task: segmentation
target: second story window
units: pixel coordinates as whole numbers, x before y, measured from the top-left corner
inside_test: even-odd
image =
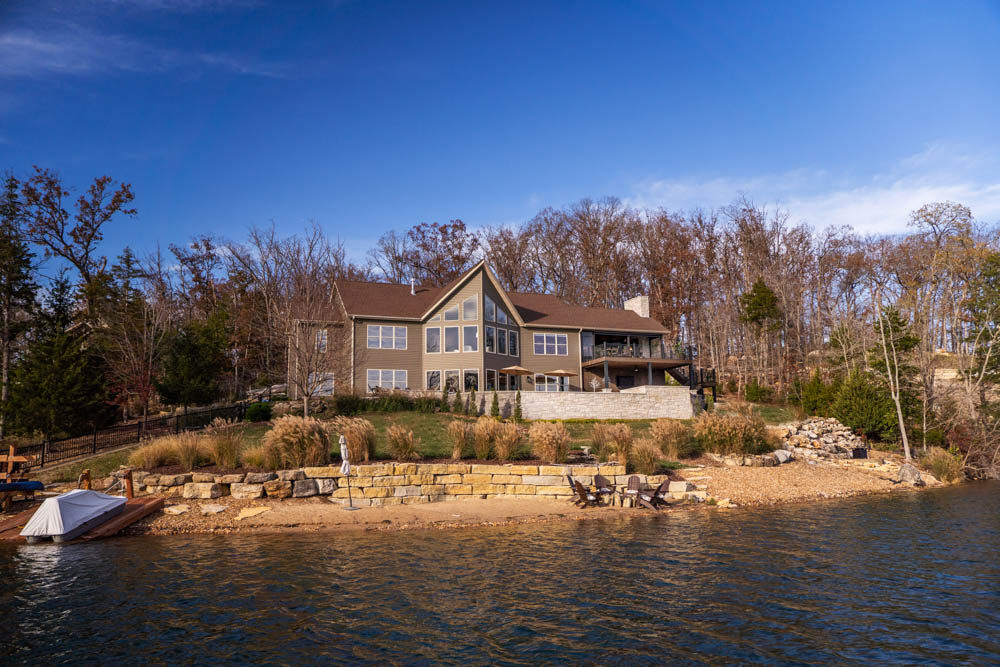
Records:
[[[436,327],[426,329],[426,353],[437,353],[441,352],[441,329]]]
[[[458,352],[460,347],[459,342],[459,327],[456,326],[452,327],[444,327],[444,352]]]
[[[512,356],[518,356],[518,332],[514,331],[509,331],[509,341],[508,354]]]
[[[319,354],[325,354],[327,350],[328,334],[328,329],[321,329],[316,332],[316,352]]]
[[[485,307],[485,319],[488,321],[496,321],[496,308],[495,303],[489,296],[484,297]]]
[[[386,349],[407,350],[407,327],[368,325],[367,330],[367,347],[370,349]]]
[[[455,321],[459,320],[459,306],[456,305],[445,310],[444,313],[444,321]]]
[[[533,335],[533,342],[534,354],[539,355],[557,355],[564,356],[568,355],[568,336],[565,334],[541,334],[537,333]]]
[[[474,352],[478,351],[478,335],[479,329],[477,325],[463,327],[463,352]]]
[[[478,320],[478,296],[472,296],[464,301],[462,307],[464,320]]]

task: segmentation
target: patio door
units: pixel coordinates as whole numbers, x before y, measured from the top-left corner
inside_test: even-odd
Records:
[[[618,375],[616,377],[615,384],[621,389],[631,388],[635,386],[635,377],[631,375]]]

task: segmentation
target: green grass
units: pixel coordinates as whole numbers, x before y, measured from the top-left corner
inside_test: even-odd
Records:
[[[754,404],[753,409],[768,425],[774,425],[799,419],[799,410],[795,406],[766,404]]]
[[[38,473],[37,478],[41,481],[48,483],[57,482],[75,482],[84,469],[90,469],[92,481],[108,476],[112,471],[117,470],[119,466],[126,464],[129,455],[136,447],[126,449],[100,455],[79,461],[47,471],[43,469]]]

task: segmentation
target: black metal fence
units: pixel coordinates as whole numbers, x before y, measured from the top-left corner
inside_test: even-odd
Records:
[[[63,439],[17,446],[18,455],[35,456],[39,467],[87,454],[93,454],[138,443],[144,439],[205,428],[216,418],[242,421],[247,404],[241,403],[236,405],[192,410],[187,413],[155,418],[131,424],[121,424],[95,431],[89,434]]]

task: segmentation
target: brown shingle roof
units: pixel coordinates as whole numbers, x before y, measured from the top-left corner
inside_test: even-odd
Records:
[[[415,295],[410,294],[410,285],[381,283],[345,281],[337,281],[337,287],[348,315],[386,317],[420,318],[425,312],[443,292],[443,288],[417,286]]]
[[[630,310],[576,306],[564,302],[554,295],[508,292],[508,296],[527,325],[540,326],[565,326],[586,328],[631,331],[651,331],[661,333],[668,333],[667,329],[657,321],[650,318],[645,318]]]

